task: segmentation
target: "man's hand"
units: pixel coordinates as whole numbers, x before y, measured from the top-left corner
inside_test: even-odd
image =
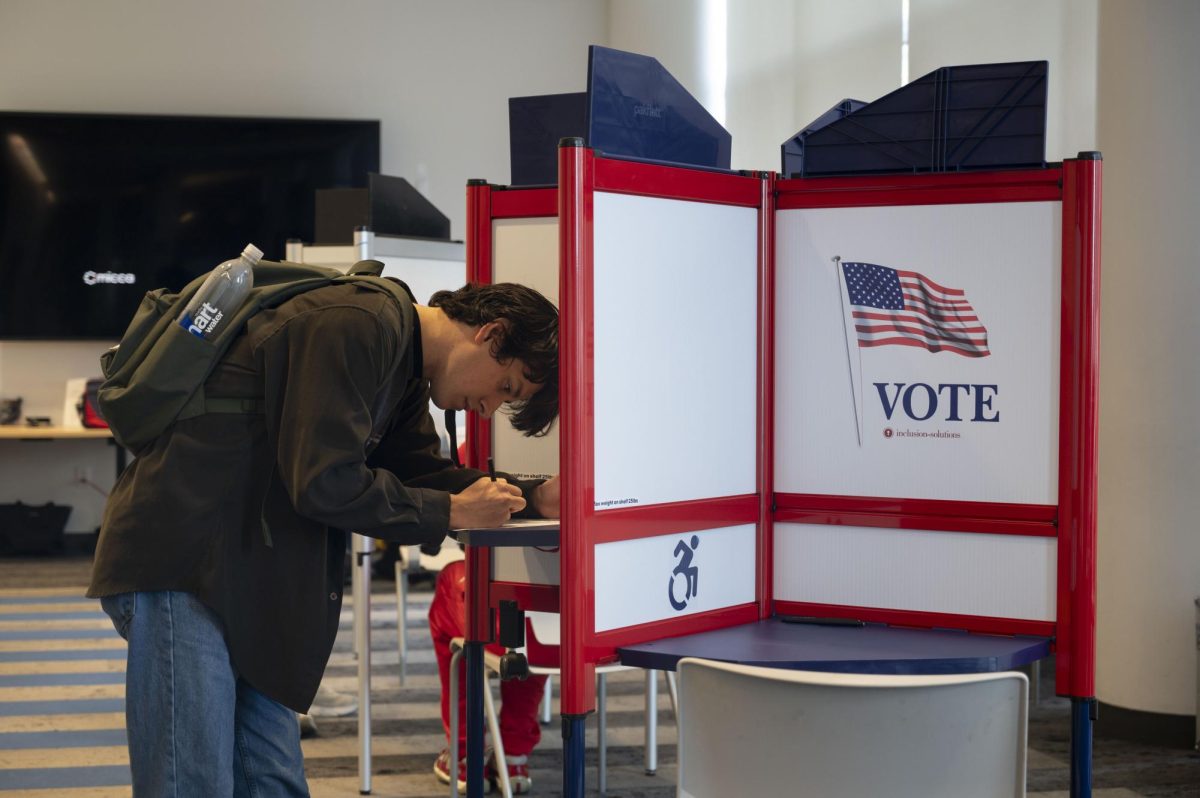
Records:
[[[533,507],[543,518],[559,518],[561,510],[560,505],[560,477],[556,475],[534,489],[531,495]]]
[[[512,513],[522,510],[527,505],[519,488],[502,479],[491,480],[484,476],[458,494],[451,494],[450,515],[450,528],[454,529],[498,526],[509,520]]]

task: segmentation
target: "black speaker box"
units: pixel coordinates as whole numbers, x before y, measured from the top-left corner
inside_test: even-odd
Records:
[[[359,227],[366,227],[376,234],[450,240],[450,220],[403,178],[370,173],[368,177],[368,187],[356,189],[324,189],[316,191],[315,244],[352,244],[354,230]]]
[[[0,504],[0,551],[7,553],[30,554],[55,552],[62,549],[64,538],[64,529],[72,507],[50,503],[43,505],[31,505],[17,502],[13,504]]]

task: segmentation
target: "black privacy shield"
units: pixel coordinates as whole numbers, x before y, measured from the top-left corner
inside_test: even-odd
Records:
[[[587,92],[509,98],[509,119],[511,186],[552,186],[557,184],[557,149],[560,139],[570,137],[587,138]]]

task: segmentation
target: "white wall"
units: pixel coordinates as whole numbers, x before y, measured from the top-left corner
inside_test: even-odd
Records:
[[[1200,270],[1196,269],[1200,245],[1200,172],[1194,146],[1200,123],[1200,5],[1192,0],[1159,0],[1135,4],[1119,0],[1100,0],[1098,142],[1104,156],[1104,200],[1101,356],[1097,688],[1101,701],[1130,709],[1185,715],[1195,713],[1197,661],[1193,599],[1200,594],[1200,491],[1196,491],[1200,433],[1195,420],[1200,378],[1195,352],[1200,340]]]
[[[553,0],[452,0],[357,0],[341,3],[324,0],[209,0],[200,4],[146,0],[6,0],[0,7],[0,109],[371,118],[382,121],[382,171],[407,178],[452,220],[453,236],[461,238],[465,216],[464,185],[469,177],[508,183],[507,99],[515,95],[579,91],[586,86],[586,45],[605,42],[608,6],[603,2],[557,2]]]
[[[451,219],[453,237],[464,236],[466,179],[478,177],[505,184],[509,179],[507,100],[510,96],[585,90],[588,44],[606,42],[609,9],[606,1],[489,0],[358,0],[342,3],[319,0],[208,0],[199,4],[145,0],[3,0],[0,4],[0,110],[372,118],[382,121],[382,172],[406,177]],[[96,491],[72,485],[76,466],[91,468],[96,481],[108,488],[113,474],[112,450],[99,442],[50,444],[0,443],[0,501],[55,501],[74,505],[69,531],[96,528],[103,499]],[[60,422],[63,386],[68,377],[97,375],[96,357],[109,343],[9,343],[0,343],[0,396],[24,396],[24,415],[47,415]]]
[[[792,0],[761,0],[751,3],[735,1],[729,5],[726,106],[727,110],[726,128],[732,133],[732,166],[743,169],[778,170],[780,166],[779,149],[781,143],[800,129],[796,123],[798,99],[794,90],[796,62],[801,56],[796,47],[796,3]]]
[[[705,35],[704,0],[609,0],[608,46],[627,51],[655,57],[672,76],[677,80],[712,113],[713,107],[705,101],[709,86],[706,80],[705,63],[708,55],[704,49]]]
[[[870,101],[898,87],[900,71],[900,0],[859,0],[849,3],[838,0],[766,0],[760,3],[729,3],[728,127],[733,135],[734,166],[738,168],[780,170],[780,144],[846,97]]]

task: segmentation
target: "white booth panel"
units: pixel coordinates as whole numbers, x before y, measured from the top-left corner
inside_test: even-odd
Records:
[[[535,548],[517,547],[493,547],[492,574],[493,580],[526,584],[553,585],[560,584],[559,552],[542,551]]]
[[[530,218],[494,220],[492,226],[493,282],[514,282],[529,286],[540,292],[557,306],[559,289],[558,217]]]
[[[990,534],[812,524],[778,523],[774,525],[775,557],[774,595],[777,600],[1048,621],[1056,618],[1057,542],[1055,538],[1004,534]]]
[[[596,510],[754,493],[756,488],[757,214],[755,209],[599,192],[594,198],[594,260],[595,504]]]
[[[352,244],[338,245],[305,245],[301,243],[289,242],[289,248],[286,259],[304,263],[335,268],[345,272],[355,263],[361,259],[361,247]]]
[[[557,306],[559,286],[558,220],[554,218],[505,219],[493,221],[493,281],[519,283],[538,291]],[[559,434],[557,421],[546,436],[531,439],[516,431],[502,412],[494,416],[492,427],[493,432],[492,451],[498,469],[522,478],[546,478],[559,473]]]
[[[755,602],[756,541],[754,524],[729,527],[605,543],[595,546],[595,630],[599,632]]]
[[[790,210],[778,212],[776,258],[775,487],[778,492],[1041,504],[1057,503],[1061,257],[1060,203],[1049,202]],[[914,342],[913,333],[969,338],[973,357],[946,350],[931,351]],[[850,277],[850,288],[835,256],[843,263],[873,264],[873,280]],[[892,272],[906,297],[904,311],[886,309]],[[906,343],[869,345],[882,338]]]
[[[455,290],[462,287],[466,282],[466,274],[465,263],[443,260],[421,259],[378,255],[374,258],[385,265],[381,276],[397,278],[409,286],[418,304],[427,304],[433,293],[439,290]]]

